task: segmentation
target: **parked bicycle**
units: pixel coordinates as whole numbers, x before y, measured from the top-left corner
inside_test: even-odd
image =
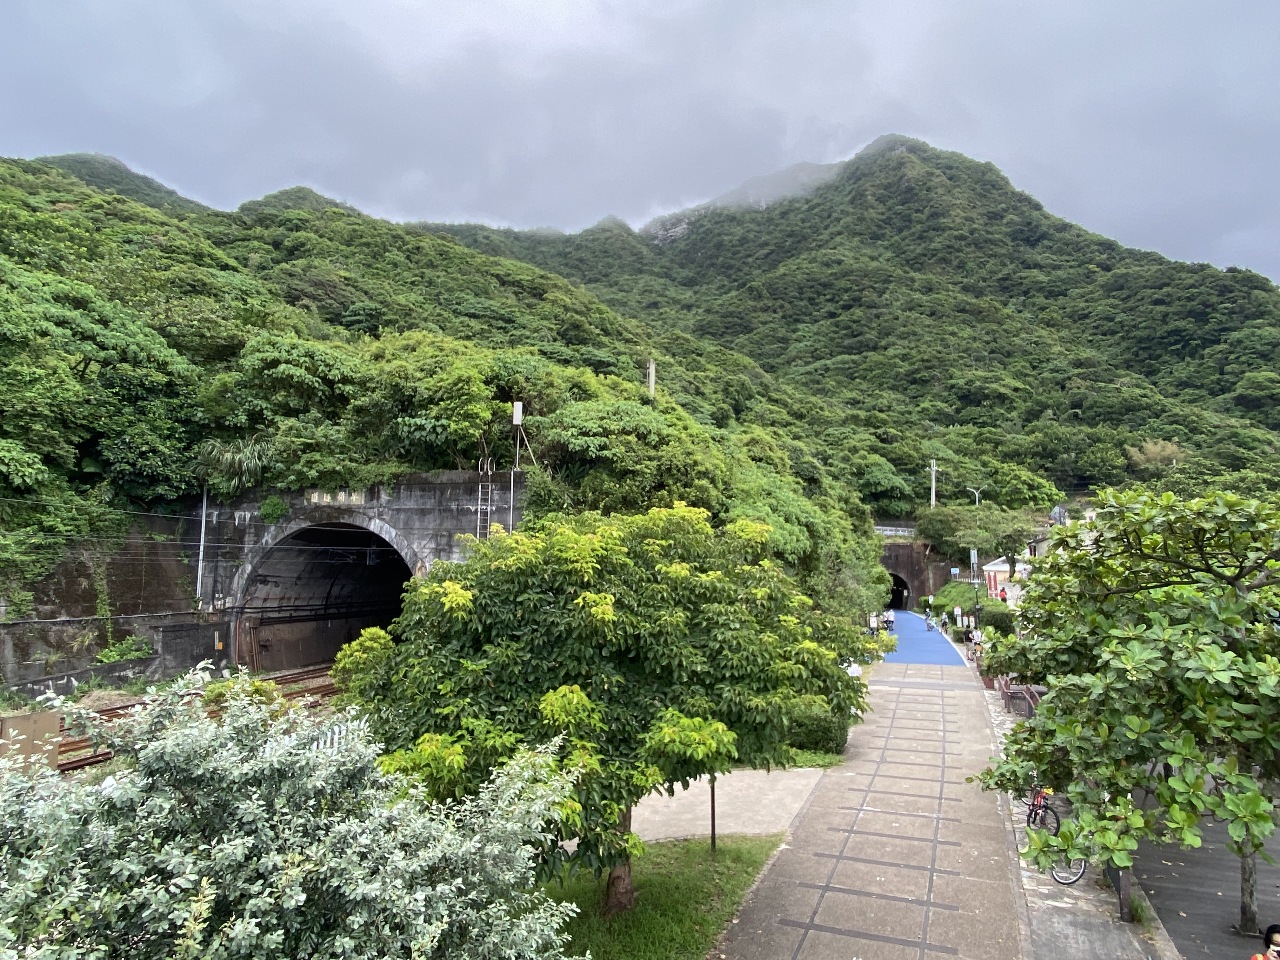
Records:
[[[1054,836],[1058,835],[1061,825],[1060,816],[1051,804],[1049,799],[1053,793],[1051,788],[1036,785],[1029,799],[1022,800],[1028,807],[1026,822],[1028,827],[1046,830]],[[1079,881],[1083,876],[1088,862],[1082,858],[1069,859],[1063,858],[1051,867],[1050,874],[1055,881],[1064,885],[1070,885]]]
[[[1059,814],[1050,804],[1048,799],[1053,793],[1051,788],[1036,786],[1033,790],[1030,798],[1023,801],[1028,807],[1026,822],[1028,827],[1046,830],[1056,837],[1061,827]]]
[[[1085,872],[1087,862],[1084,858],[1068,859],[1064,857],[1051,867],[1050,874],[1054,880],[1060,884],[1067,885],[1074,884],[1082,878]]]

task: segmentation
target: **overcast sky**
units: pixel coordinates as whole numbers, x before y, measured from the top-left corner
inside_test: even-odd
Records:
[[[612,213],[638,225],[657,214],[695,204],[796,162],[844,159],[883,133],[903,133],[993,163],[1052,212],[1119,240],[1180,259],[1247,266],[1280,280],[1280,3],[1275,0],[811,0],[0,0],[0,155],[23,157],[81,151],[108,153],[199,201],[223,208],[299,183],[386,218],[580,228]]]

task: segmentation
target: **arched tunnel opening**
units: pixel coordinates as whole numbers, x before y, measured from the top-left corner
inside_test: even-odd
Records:
[[[910,609],[910,588],[906,580],[897,574],[890,572],[892,583],[891,594],[888,606],[892,609],[903,610]]]
[[[274,545],[258,563],[249,580],[240,614],[237,657],[241,663],[256,671],[288,670],[332,661],[338,650],[368,626],[388,626],[400,612],[404,585],[413,576],[405,560],[393,546],[377,534],[355,525],[333,523],[305,527]]]

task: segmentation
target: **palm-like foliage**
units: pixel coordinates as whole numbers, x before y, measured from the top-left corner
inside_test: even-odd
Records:
[[[272,455],[270,439],[259,433],[248,437],[227,440],[208,438],[196,447],[193,469],[196,475],[217,496],[224,499],[232,498],[258,485],[262,478],[264,470],[270,463]]]

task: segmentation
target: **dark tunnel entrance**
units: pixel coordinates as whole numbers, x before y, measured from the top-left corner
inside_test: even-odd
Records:
[[[891,572],[892,584],[891,595],[888,606],[892,609],[906,610],[910,608],[910,588],[906,580],[897,574]]]
[[[305,527],[274,545],[255,568],[247,586],[240,617],[237,655],[240,662],[255,671],[287,670],[331,661],[339,648],[370,626],[388,626],[399,613],[404,585],[413,576],[403,557],[385,539],[359,526],[335,523]]]

